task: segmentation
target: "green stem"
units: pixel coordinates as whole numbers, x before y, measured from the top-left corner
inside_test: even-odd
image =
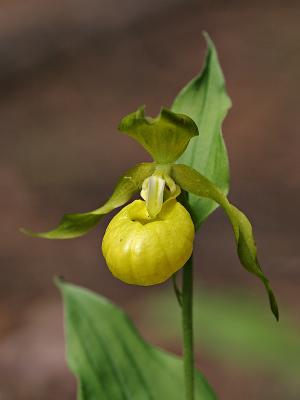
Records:
[[[182,301],[182,318],[183,340],[183,348],[184,370],[185,396],[185,400],[194,400],[194,354],[193,331],[193,261],[192,256],[185,265],[183,271]]]
[[[176,280],[177,274],[176,272],[172,277],[174,293],[175,293],[179,306],[182,307],[182,294],[179,288],[178,287]]]

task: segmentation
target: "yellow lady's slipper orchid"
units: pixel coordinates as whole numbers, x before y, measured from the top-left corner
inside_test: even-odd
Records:
[[[164,203],[161,212],[154,218],[150,218],[145,201],[137,200],[124,207],[111,221],[108,226],[102,242],[102,251],[108,266],[114,276],[127,283],[145,286],[157,284],[165,281],[185,264],[192,254],[194,234],[194,226],[188,211],[178,202],[174,199]]]

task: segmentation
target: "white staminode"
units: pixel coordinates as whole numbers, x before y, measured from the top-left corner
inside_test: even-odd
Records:
[[[142,187],[141,196],[146,202],[147,209],[150,217],[155,218],[161,210],[163,204],[164,198],[165,180],[159,176],[153,175],[145,180]]]

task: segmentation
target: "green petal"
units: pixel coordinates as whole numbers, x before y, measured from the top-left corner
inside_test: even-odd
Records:
[[[187,115],[193,119],[197,125],[199,130],[199,136],[192,138],[186,150],[177,162],[179,163],[189,165],[200,172],[219,187],[227,195],[229,187],[229,166],[227,153],[221,130],[223,121],[231,105],[231,101],[226,92],[225,82],[215,46],[207,34],[204,35],[207,43],[207,50],[205,62],[201,73],[185,86],[177,96],[172,106],[172,111],[183,113]],[[218,204],[209,199],[200,198],[192,194],[188,194],[188,198],[190,206],[195,212],[195,221],[196,228],[217,208]]]
[[[57,227],[55,229],[45,232],[39,233],[35,233],[29,230],[21,229],[22,232],[30,236],[51,239],[67,239],[82,236],[92,229],[98,223],[102,216],[110,212],[114,209],[123,205],[140,189],[144,180],[152,174],[155,168],[155,165],[151,163],[142,163],[127,171],[125,175],[121,177],[112,195],[104,205],[97,209],[86,213],[68,214],[64,215]]]
[[[279,316],[276,300],[272,291],[268,280],[264,274],[257,259],[257,252],[251,224],[246,216],[241,211],[231,204],[219,188],[202,175],[192,168],[185,165],[177,164],[172,167],[172,176],[176,182],[182,189],[194,194],[194,195],[210,199],[216,202],[223,208],[229,219],[233,228],[236,241],[238,255],[241,262],[245,269],[259,278],[263,283],[268,293],[271,309],[277,320]],[[195,217],[195,216],[192,209],[192,216]]]
[[[190,117],[182,114],[178,114],[163,108],[160,113],[156,118],[145,117],[144,112],[144,107],[141,107],[135,112],[123,118],[119,125],[119,130],[127,134],[141,144],[150,154],[157,163],[166,164],[176,161],[185,150],[191,138],[199,134],[197,126]]]

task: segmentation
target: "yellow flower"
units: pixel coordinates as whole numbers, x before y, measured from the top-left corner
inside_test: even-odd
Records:
[[[183,266],[192,254],[194,234],[194,226],[188,211],[178,202],[174,199],[164,203],[160,212],[155,218],[149,218],[145,201],[137,200],[124,207],[111,221],[108,226],[102,242],[102,251],[108,266],[114,276],[127,283],[145,286],[157,284],[166,280]]]

